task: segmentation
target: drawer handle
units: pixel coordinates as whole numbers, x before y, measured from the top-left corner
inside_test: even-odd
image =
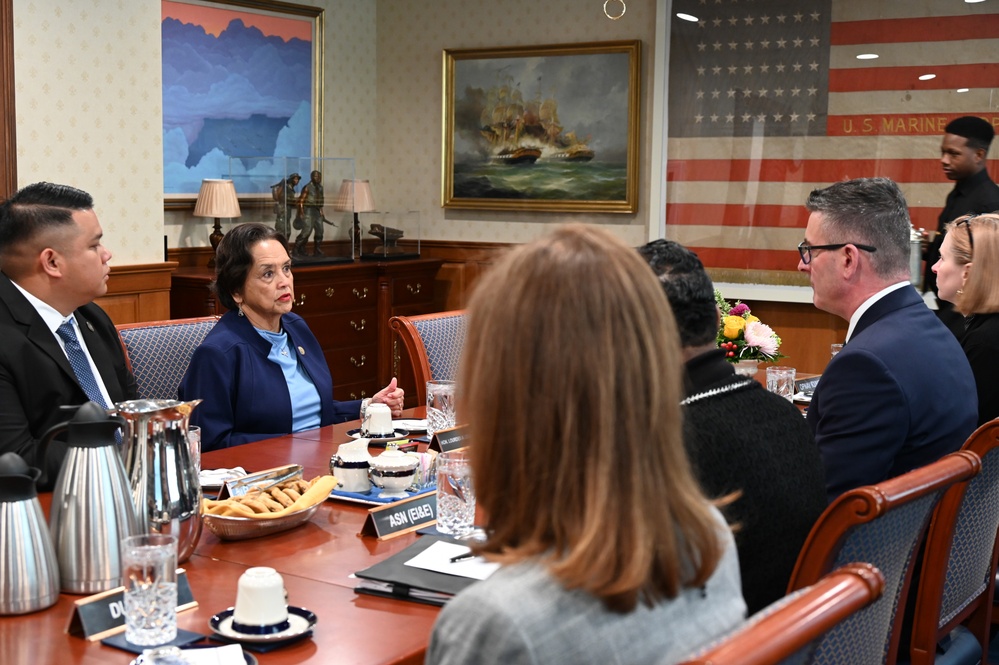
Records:
[[[352,400],[361,399],[365,398],[366,396],[366,391],[361,390],[360,397],[358,397],[353,391],[350,395]]]
[[[351,355],[350,362],[356,367],[361,367],[365,365],[366,359],[365,355],[362,354],[359,361]]]
[[[350,324],[356,331],[362,331],[366,328],[366,323],[365,319],[361,319],[360,324],[358,324],[351,319]]]
[[[328,297],[332,297],[334,294],[334,288],[332,287],[328,287],[325,291],[325,295]]]
[[[306,298],[306,294],[302,293],[299,297],[294,303],[295,306],[302,306],[305,304]]]
[[[421,283],[417,282],[415,287],[411,284],[407,284],[406,288],[410,293],[415,295],[421,293]]]
[[[353,289],[353,294],[359,299],[365,299],[368,295],[369,289],[366,287],[362,287],[364,288],[360,291],[356,288]]]

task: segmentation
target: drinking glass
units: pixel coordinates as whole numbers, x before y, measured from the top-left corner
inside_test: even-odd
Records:
[[[188,426],[188,441],[191,458],[195,468],[196,473],[200,475],[201,467],[201,428],[198,426]]]
[[[767,389],[772,392],[786,398],[787,400],[792,401],[795,393],[795,383],[796,369],[792,367],[778,366],[766,368]]]
[[[427,438],[432,437],[434,433],[454,427],[456,423],[455,410],[455,397],[456,385],[454,381],[428,381],[427,386],[427,402],[426,407],[427,429]]]
[[[134,645],[151,646],[163,645],[175,639],[177,634],[177,575],[177,539],[174,535],[156,534],[144,534],[124,538],[121,543],[121,551],[124,583],[125,587],[124,602],[126,625],[125,639]]]
[[[439,454],[436,459],[437,477],[437,528],[441,533],[457,536],[464,536],[474,532],[475,507],[476,503],[469,458],[466,450],[456,450]]]
[[[843,349],[844,345],[843,343],[835,343],[830,345],[831,358],[833,358]]]

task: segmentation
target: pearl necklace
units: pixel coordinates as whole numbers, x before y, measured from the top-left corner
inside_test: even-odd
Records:
[[[745,379],[743,381],[729,384],[689,396],[680,402],[680,406],[685,406],[704,399],[718,395],[738,390],[749,386],[757,382],[753,379]]]

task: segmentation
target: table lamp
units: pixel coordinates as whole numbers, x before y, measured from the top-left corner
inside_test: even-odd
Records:
[[[194,217],[215,217],[213,230],[209,237],[213,252],[208,264],[209,269],[215,267],[215,252],[223,237],[220,220],[222,218],[235,218],[241,215],[239,204],[233,181],[222,179],[204,179],[199,192],[193,213]]]
[[[353,243],[357,257],[361,252],[360,225],[358,213],[375,211],[375,207],[369,180],[357,180],[343,179],[333,208],[338,211],[353,211]]]

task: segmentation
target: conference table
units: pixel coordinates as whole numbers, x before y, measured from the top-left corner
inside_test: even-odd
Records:
[[[368,665],[422,663],[429,636],[439,608],[412,602],[355,594],[350,575],[404,549],[418,537],[413,532],[384,540],[358,535],[368,513],[368,506],[328,499],[307,523],[288,531],[243,541],[222,541],[205,527],[194,554],[184,564],[197,607],[178,614],[178,627],[210,636],[209,618],[234,604],[238,578],[249,566],[271,566],[283,575],[290,604],[316,612],[318,620],[312,637],[270,652],[254,654],[261,665],[284,665],[294,663],[327,663]],[[95,665],[128,664],[135,655],[66,633],[75,602],[84,596],[61,594],[58,604],[36,613],[0,618],[0,662],[13,664],[52,663]],[[248,473],[291,463],[302,464],[306,480],[329,471],[329,460],[339,444],[352,440],[346,432],[359,424],[355,421],[202,454],[203,469],[243,467]],[[405,412],[407,417],[423,418],[422,407]],[[39,495],[46,513],[51,501],[50,493]]]

